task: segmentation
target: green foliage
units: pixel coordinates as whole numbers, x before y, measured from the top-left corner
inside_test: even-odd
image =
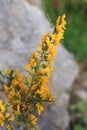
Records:
[[[67,29],[65,33],[65,38],[63,42],[64,46],[71,52],[73,53],[78,61],[87,61],[87,42],[86,44],[87,40],[87,14],[86,16],[87,8],[87,0],[80,0],[82,1],[76,0],[58,0],[60,1],[56,0],[44,0],[44,5],[46,14],[50,17],[50,21],[55,24],[56,19],[59,14],[61,14],[66,13],[67,19]]]
[[[77,124],[74,128],[74,130],[87,130],[87,126],[86,128],[83,127],[79,124]]]
[[[87,27],[85,22],[83,21],[85,21],[83,15],[78,12],[78,14],[72,13],[72,16],[69,16],[69,19],[67,25],[68,29],[66,30],[65,37],[66,40],[64,40],[64,44],[66,48],[76,56],[77,60],[83,61],[87,60],[87,43],[86,45],[87,37]]]
[[[83,101],[80,101],[76,104],[71,105],[69,108],[70,111],[73,112],[72,117],[74,120],[78,120],[78,122],[76,125],[75,123],[74,130],[87,130],[87,101],[85,100],[81,100]]]
[[[74,130],[82,130],[80,125],[78,123],[74,128]]]
[[[77,124],[76,126],[75,124],[74,130],[87,130],[87,127],[83,128],[85,127],[83,127],[79,124]]]

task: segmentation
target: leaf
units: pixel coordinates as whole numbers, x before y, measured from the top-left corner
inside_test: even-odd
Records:
[[[78,123],[74,128],[74,130],[81,130],[81,127]]]
[[[83,120],[86,124],[87,123],[87,116],[83,118]]]
[[[84,1],[87,5],[87,0],[85,0]]]
[[[76,109],[76,105],[71,105],[69,108],[71,111]]]

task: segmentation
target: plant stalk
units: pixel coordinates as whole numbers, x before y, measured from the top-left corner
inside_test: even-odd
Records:
[[[30,130],[29,119],[29,108],[28,110],[28,121],[27,130]]]

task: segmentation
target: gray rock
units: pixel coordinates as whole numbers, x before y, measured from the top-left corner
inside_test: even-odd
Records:
[[[0,0],[0,70],[9,69],[16,69],[16,68],[22,71],[24,71],[24,67],[27,63],[28,59],[30,56],[30,52],[31,52],[38,47],[37,46],[40,41],[41,36],[48,30],[49,30],[49,24],[46,19],[42,11],[36,7],[29,4],[24,0]],[[69,95],[65,92],[71,89],[72,84],[76,77],[78,73],[78,66],[73,57],[70,53],[66,51],[66,49],[62,46],[58,48],[58,53],[55,62],[55,70],[53,74],[53,77],[51,81],[51,88],[55,99],[55,103],[50,107],[50,112],[48,109],[44,114],[43,118],[44,122],[44,125],[40,126],[42,130],[42,128],[49,130],[58,130],[59,127],[62,126],[61,129],[63,130],[68,126],[69,122],[69,115],[67,111],[68,104],[69,100]],[[48,121],[44,120],[48,118]]]
[[[0,130],[6,130],[5,127],[0,127]]]
[[[37,47],[37,45],[40,41],[41,36],[48,30],[49,26],[49,25],[44,15],[41,10],[34,6],[29,5],[28,3],[23,0],[1,0],[0,3],[0,40],[0,61],[1,59],[0,70],[2,70],[8,68],[17,68],[21,70],[23,70],[27,62],[29,57],[30,57],[30,53],[33,49]],[[20,58],[20,62],[19,60]]]
[[[50,105],[52,106],[48,107],[50,106],[46,107],[46,111],[44,112],[40,118],[40,120],[39,125],[40,123],[39,129],[42,130],[44,130],[47,126],[47,130],[51,130],[49,129],[56,130],[66,130],[64,129],[68,128],[69,124],[69,120],[70,120],[69,114],[67,110],[69,101],[69,97],[70,98],[68,94],[64,93],[60,94],[59,98],[55,100],[56,101],[52,104]],[[49,127],[51,126],[51,128]],[[49,125],[50,123],[50,126]]]
[[[6,95],[2,92],[0,90],[0,99],[2,99],[5,104],[7,102],[6,97]]]
[[[87,91],[85,90],[79,90],[75,92],[76,97],[81,100],[86,100],[87,98]]]
[[[42,0],[26,0],[31,4],[38,6],[36,7],[42,8]]]
[[[55,68],[52,79],[51,80],[51,88],[54,90],[59,90],[59,92],[62,91],[67,91],[71,90],[72,83],[73,83],[76,78],[78,74],[79,70],[78,66],[72,54],[71,54],[62,46],[61,45],[58,49],[58,52],[55,60],[55,64],[54,68]],[[54,93],[55,96],[57,96],[56,91]]]
[[[85,100],[86,99],[87,101],[87,66],[86,68],[87,65],[83,64],[83,66],[80,66],[80,72],[76,81],[73,85],[73,89],[74,87],[73,91],[74,89],[73,93],[75,97],[75,100],[77,97],[78,101],[81,100]]]
[[[37,47],[38,42],[40,42],[40,39],[42,35],[43,34],[47,31],[45,30],[49,30],[49,25],[44,16],[44,15],[41,10],[34,6],[30,6],[28,3],[23,0],[18,0],[20,1],[14,0],[1,0],[0,3],[0,33],[0,59],[1,63],[0,66],[0,70],[2,70],[8,68],[17,68],[21,70],[23,70],[28,60],[28,57],[30,57],[30,53],[33,49]],[[78,71],[78,67],[73,57],[70,53],[66,51],[64,47],[63,48],[62,46],[58,48],[58,53],[55,62],[55,70],[53,74],[52,82],[54,87],[60,88],[65,90],[70,88],[73,82],[77,75]]]

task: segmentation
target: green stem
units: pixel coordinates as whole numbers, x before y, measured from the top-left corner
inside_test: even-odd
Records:
[[[30,130],[29,119],[29,108],[28,110],[28,121],[27,130]]]

